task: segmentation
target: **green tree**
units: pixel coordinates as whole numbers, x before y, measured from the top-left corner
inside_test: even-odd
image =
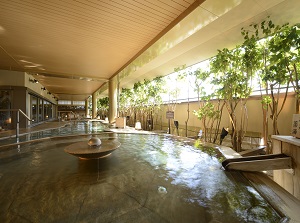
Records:
[[[288,93],[290,83],[292,83],[295,89],[297,99],[296,108],[296,112],[299,112],[299,101],[297,92],[299,88],[298,81],[298,73],[297,64],[299,64],[299,28],[297,25],[292,27],[287,24],[281,25],[276,25],[268,18],[259,24],[255,24],[250,27],[255,35],[252,34],[251,38],[256,39],[260,45],[262,58],[260,76],[261,89],[265,91],[264,96],[262,96],[262,105],[264,116],[264,124],[267,125],[268,109],[271,112],[270,117],[272,121],[273,134],[279,134],[279,130],[277,124],[278,118],[284,107]],[[243,34],[245,39],[249,38],[250,31],[248,31]],[[283,99],[280,104],[280,99],[283,93]],[[268,136],[264,134],[266,138]]]
[[[214,75],[212,83],[219,87],[215,94],[220,98],[224,100],[226,109],[229,115],[231,123],[232,131],[231,140],[233,148],[240,153],[241,149],[242,139],[243,139],[247,126],[247,112],[246,103],[249,96],[252,90],[251,81],[254,73],[250,65],[253,66],[251,59],[247,53],[247,50],[242,47],[238,47],[233,50],[224,49],[218,51],[218,53],[215,57],[211,59],[211,71]],[[241,112],[240,118],[238,121],[237,112],[236,110],[239,105]]]
[[[126,88],[122,88],[120,93],[119,100],[119,115],[122,117],[131,117],[133,113],[133,106],[132,97],[133,91],[132,93],[131,89]],[[134,123],[129,118],[129,125],[134,125]]]
[[[204,87],[206,82],[208,78],[210,73],[208,71],[204,71],[200,68],[199,68],[189,74],[192,76],[194,76],[195,81],[193,87],[194,85],[194,90],[197,94],[197,98],[199,106],[199,109],[201,106],[201,98],[204,96],[206,96],[206,92]]]
[[[103,97],[105,98],[98,98],[97,103],[97,115],[99,115],[103,120],[105,116],[107,116],[109,108],[109,98],[107,97]]]
[[[211,142],[215,143],[219,132],[219,120],[221,120],[222,110],[220,110],[218,105],[213,104],[209,97],[206,98],[208,99],[204,99],[202,104],[200,108],[196,111],[194,109],[194,115],[196,115],[198,119],[202,121],[204,129],[204,141]],[[214,131],[213,130],[217,121],[217,128],[218,130]]]
[[[120,94],[120,113],[124,116],[133,116],[133,125],[137,121],[141,121],[143,128],[147,127],[149,122],[153,123],[153,114],[155,109],[159,109],[162,102],[161,94],[164,90],[163,86],[164,82],[161,77],[157,77],[151,81],[145,79],[144,82],[139,82],[135,83],[132,89],[127,89],[123,88]]]

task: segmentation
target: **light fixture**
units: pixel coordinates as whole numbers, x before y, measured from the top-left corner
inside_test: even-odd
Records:
[[[141,122],[137,121],[135,124],[135,129],[137,130],[141,130],[142,129],[141,126]]]
[[[223,140],[225,137],[226,136],[227,136],[229,132],[229,128],[225,128],[223,127],[221,131],[220,140],[220,145],[221,145]]]
[[[51,95],[51,92],[47,92],[47,94]]]
[[[34,79],[30,79],[29,77],[29,81],[33,83],[39,83],[38,80]]]
[[[47,89],[44,87],[42,87],[41,90],[45,91]]]

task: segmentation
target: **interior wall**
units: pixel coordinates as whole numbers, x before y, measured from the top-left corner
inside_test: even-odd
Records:
[[[0,88],[12,90],[12,105],[11,105],[13,109],[20,109],[26,113],[30,118],[31,116],[30,97],[29,93],[34,94],[40,97],[49,101],[55,105],[57,105],[57,101],[54,99],[52,94],[48,94],[49,90],[43,90],[43,86],[39,83],[33,82],[34,78],[30,75],[25,72],[12,71],[4,70],[0,70]],[[29,121],[20,115],[20,127],[27,127],[30,123]],[[15,128],[16,120],[16,114],[13,114],[12,123],[13,128]],[[56,107],[52,114],[56,115]]]
[[[24,72],[14,71],[0,70],[0,86],[25,86],[25,79]]]
[[[34,77],[26,73],[24,75],[24,85],[32,91],[36,93],[49,101],[54,104],[57,104],[57,101],[54,99],[52,94],[48,94],[49,91],[46,89],[47,90],[43,90],[44,86],[39,83],[35,83],[30,81],[30,80],[34,80]]]
[[[13,99],[12,108],[19,109],[20,109],[25,112],[26,111],[26,107],[27,101],[26,102],[27,92],[27,88],[23,87],[14,87],[13,90]],[[23,128],[27,127],[28,121],[27,123],[27,119],[20,114],[19,115],[19,125],[22,129]],[[15,124],[16,119],[13,118],[14,126],[16,126],[16,122]],[[13,115],[16,115],[16,112],[14,112],[15,114]]]
[[[11,86],[26,87],[30,89],[32,91],[41,96],[49,101],[54,104],[57,104],[57,102],[53,97],[53,95],[48,94],[48,90],[42,90],[43,86],[39,83],[34,83],[29,80],[34,80],[34,78],[30,75],[25,72],[14,71],[4,70],[0,70],[0,86]]]

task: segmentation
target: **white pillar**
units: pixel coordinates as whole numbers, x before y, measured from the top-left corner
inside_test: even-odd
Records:
[[[109,103],[109,123],[114,123],[117,116],[117,79],[116,77],[112,77],[114,78],[110,79],[108,84],[109,84]]]
[[[89,106],[88,103],[89,105],[88,100],[87,98],[85,101],[85,117],[88,117],[89,113],[89,109],[88,106]]]
[[[97,115],[97,100],[96,93],[95,91],[92,95],[92,118],[98,118],[96,117]]]

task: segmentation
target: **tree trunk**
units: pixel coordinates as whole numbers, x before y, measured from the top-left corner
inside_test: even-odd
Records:
[[[237,146],[236,144],[237,148],[236,151],[239,152],[243,151],[242,150],[242,137],[243,139],[242,134],[242,130],[238,130],[240,131],[237,131]]]
[[[268,113],[267,109],[263,108],[263,145],[266,146],[266,150],[269,155],[270,153],[270,148],[268,148],[268,142],[267,144],[268,140],[268,119],[267,115]]]

